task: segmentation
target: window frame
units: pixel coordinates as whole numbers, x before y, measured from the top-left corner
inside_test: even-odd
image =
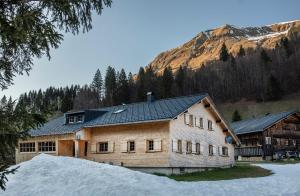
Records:
[[[109,152],[109,148],[108,145],[109,147],[109,142],[108,141],[104,141],[102,142],[98,142],[98,148],[97,149],[98,153],[108,153]],[[107,145],[103,147],[107,149],[105,150],[106,149],[103,150],[101,149],[101,145]]]
[[[134,140],[131,140],[127,142],[127,152],[132,153],[134,153],[136,150],[136,145]],[[133,142],[133,147],[134,147],[132,151],[131,149],[131,145]]]
[[[177,151],[178,153],[182,153],[182,140],[177,140]],[[180,145],[179,146],[179,144],[180,144]]]
[[[84,116],[83,115],[79,115],[77,116],[76,117],[76,123],[80,123],[84,122]],[[79,117],[81,117],[81,120],[79,120]]]
[[[210,156],[214,156],[213,150],[214,146],[210,144],[209,143],[208,150],[208,155]]]
[[[207,120],[208,124],[207,127],[209,131],[213,131],[213,124],[212,120],[207,119],[209,120]]]
[[[225,146],[222,146],[222,156],[229,156],[228,147]],[[226,150],[224,151],[224,150]],[[224,152],[225,152],[225,153]]]
[[[199,142],[196,142],[195,147],[196,145],[196,154],[199,155],[201,154],[201,146]]]
[[[19,143],[19,152],[22,153],[35,153],[36,151],[36,147],[35,142],[23,142]],[[21,146],[23,145],[27,145],[29,144],[33,144],[33,146]],[[26,149],[29,151],[23,151],[20,149]],[[34,151],[31,151],[32,150]]]
[[[57,152],[56,151],[56,142],[54,141],[39,141],[38,144],[38,152],[53,153]],[[48,142],[48,145],[42,146],[40,145],[43,144],[47,144]],[[49,150],[42,150],[42,148],[45,148]],[[54,144],[55,145],[50,145],[50,144]],[[52,148],[52,150],[49,149]]]
[[[202,129],[204,129],[204,119],[205,118],[201,117],[199,119],[199,124],[200,124],[199,128]]]
[[[74,124],[76,122],[75,117],[76,116],[69,116],[68,119],[68,123],[70,124]],[[71,120],[72,118],[72,122]]]
[[[148,141],[147,139],[147,152],[153,152],[154,150],[154,140],[153,139],[149,139]],[[150,145],[152,148],[153,149],[150,149]]]
[[[186,144],[186,154],[192,154],[192,142],[191,141],[187,141]]]

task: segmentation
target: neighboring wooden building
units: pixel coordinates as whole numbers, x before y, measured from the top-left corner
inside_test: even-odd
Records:
[[[248,160],[252,161],[265,160],[269,160],[273,159],[274,155],[279,152],[290,151],[300,151],[300,113],[295,111],[285,112],[274,114],[270,114],[257,118],[250,119],[236,122],[232,123],[231,126],[235,133],[241,141],[241,146],[235,148],[235,155],[239,157],[240,160]]]
[[[231,166],[235,163],[234,156],[234,145],[239,143],[238,139],[220,115],[209,96],[205,94],[172,98],[159,100],[155,100],[152,94],[148,93],[147,101],[143,102],[102,108],[98,109],[73,112],[66,113],[64,116],[49,122],[39,129],[29,131],[32,137],[25,141],[19,141],[19,147],[16,152],[16,163],[28,160],[40,153],[47,153],[62,156],[71,156],[128,167],[134,169],[149,172],[174,173],[196,171],[217,167],[227,167]]]

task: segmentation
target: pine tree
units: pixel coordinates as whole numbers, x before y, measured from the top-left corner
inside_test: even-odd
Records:
[[[118,100],[117,104],[128,103],[129,103],[129,97],[130,99],[129,91],[129,87],[126,73],[124,69],[121,69],[121,70],[118,76],[118,87],[117,96]]]
[[[290,57],[291,53],[292,55],[292,50],[290,49],[289,42],[288,38],[284,37],[282,39],[281,37],[280,44],[281,45],[282,45],[285,51],[287,57]]]
[[[244,49],[242,45],[241,44],[238,52],[237,55],[239,57],[245,56],[245,54],[246,54]]]
[[[269,100],[273,101],[281,99],[282,95],[282,93],[283,93],[279,83],[277,79],[271,74],[269,78],[269,80],[267,88],[267,100]]]
[[[270,62],[272,62],[271,58],[270,58],[267,53],[263,48],[261,51],[261,57],[262,61],[266,64]]]
[[[97,98],[98,96],[98,101],[100,102],[102,98],[102,91],[103,81],[101,73],[99,69],[98,68],[94,76],[93,80],[91,84],[91,88],[95,90],[96,91],[98,95]]]
[[[184,88],[185,76],[186,78],[185,73],[185,69],[180,66],[180,67],[176,73],[175,77],[175,81],[178,93],[178,95],[183,95],[184,93]]]
[[[144,101],[146,97],[146,93],[145,80],[145,72],[143,67],[140,67],[137,78],[137,83],[136,81],[137,87],[137,101]]]
[[[161,81],[162,82],[161,87],[162,88],[161,91],[161,96],[164,98],[172,97],[173,96],[172,89],[174,79],[173,74],[170,68],[171,67],[166,67],[164,70]]]
[[[106,72],[105,81],[105,94],[106,104],[109,106],[115,105],[117,97],[116,98],[117,82],[116,73],[114,68],[110,66],[109,65]]]
[[[235,110],[232,116],[232,122],[241,121],[242,119],[242,118],[238,110]]]
[[[133,76],[131,72],[129,72],[128,77],[128,85],[129,97],[130,95],[129,100],[129,102],[136,102],[136,93],[135,82]]]
[[[221,48],[220,55],[220,60],[225,62],[226,61],[228,60],[229,56],[228,50],[225,44],[226,43],[223,43]]]
[[[76,96],[74,100],[73,109],[76,110],[93,109],[97,108],[99,105],[98,97],[98,93],[95,89],[91,88],[87,85],[84,85],[79,91]]]

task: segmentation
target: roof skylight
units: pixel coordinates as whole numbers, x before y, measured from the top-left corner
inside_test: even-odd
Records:
[[[112,113],[117,114],[118,114],[126,110],[124,109],[121,109],[117,110]]]

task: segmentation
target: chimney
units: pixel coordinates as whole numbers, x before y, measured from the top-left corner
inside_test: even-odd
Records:
[[[154,93],[150,92],[147,92],[147,102],[150,103],[155,101],[155,98]]]

